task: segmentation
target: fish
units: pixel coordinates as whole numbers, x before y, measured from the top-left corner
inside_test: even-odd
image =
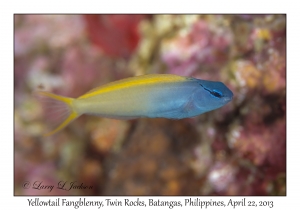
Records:
[[[49,100],[51,106],[59,111],[62,116],[59,126],[52,131],[43,136],[53,135],[65,127],[75,119],[84,114],[97,115],[104,118],[121,119],[126,120],[146,117],[147,118],[157,118],[178,119],[191,118],[212,110],[218,109],[231,101],[233,97],[232,91],[221,82],[217,81],[211,81],[169,74],[147,74],[123,79],[106,84],[93,89],[78,98],[71,98],[58,95],[48,92],[39,90],[35,92],[36,95]]]

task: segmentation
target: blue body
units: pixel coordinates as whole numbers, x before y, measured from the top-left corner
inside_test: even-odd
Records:
[[[176,119],[180,119],[184,118],[193,117],[212,110],[219,108],[223,106],[232,100],[233,94],[224,84],[220,82],[208,81],[190,78],[186,82],[174,83],[164,87],[159,85],[156,87],[151,87],[151,91],[149,91],[148,106],[146,117],[154,118],[158,117]]]

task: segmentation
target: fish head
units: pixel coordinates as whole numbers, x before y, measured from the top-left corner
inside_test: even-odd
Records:
[[[233,94],[231,90],[225,85],[221,82],[211,81],[202,80],[198,80],[197,84],[199,85],[199,88],[197,88],[194,94],[194,97],[195,103],[197,107],[205,112],[219,108],[223,106],[231,101],[233,97]]]

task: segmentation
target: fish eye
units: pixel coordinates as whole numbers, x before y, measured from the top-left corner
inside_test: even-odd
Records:
[[[211,94],[216,97],[219,98],[223,97],[222,96],[222,94],[218,92],[213,90],[214,91],[210,91],[210,95]]]
[[[209,93],[215,97],[220,98],[224,97],[222,96],[224,95],[220,92],[215,90],[210,90],[206,88],[201,84],[200,84],[204,89],[205,90],[209,92]]]

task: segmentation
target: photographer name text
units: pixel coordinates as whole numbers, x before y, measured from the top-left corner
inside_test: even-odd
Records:
[[[37,181],[31,182],[27,181],[23,183],[23,187],[24,189],[28,189],[43,190],[51,192],[54,188],[61,190],[67,191],[74,190],[78,190],[93,189],[93,186],[86,185],[81,182],[73,181],[70,182],[66,181],[62,181],[58,182],[56,186],[54,185],[44,184],[43,181]]]

